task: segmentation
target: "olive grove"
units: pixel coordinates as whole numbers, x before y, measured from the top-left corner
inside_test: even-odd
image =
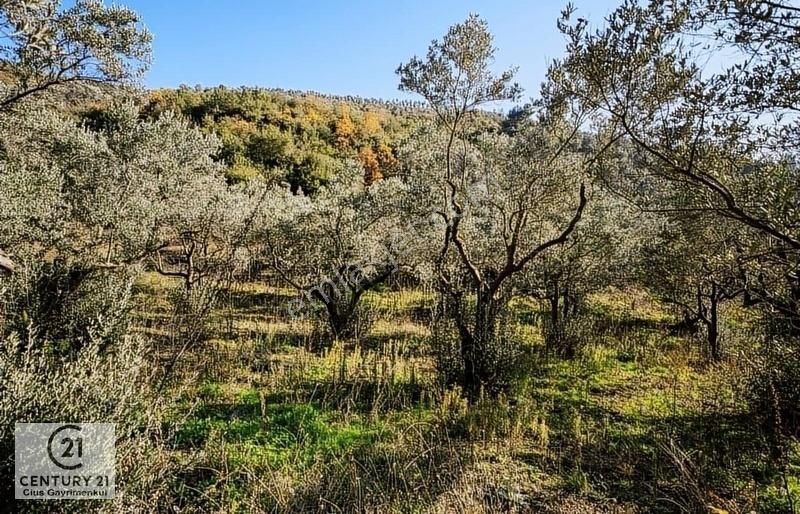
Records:
[[[471,14],[395,70],[400,90],[422,100],[385,102],[275,90],[212,88],[145,91],[139,82],[151,59],[151,36],[134,11],[95,0],[0,0],[0,391],[0,473],[8,499],[14,470],[14,423],[85,420],[117,423],[118,498],[90,507],[99,511],[407,512],[527,512],[560,504],[567,512],[795,512],[800,431],[800,189],[798,103],[800,88],[800,8],[783,1],[683,0],[624,1],[600,23],[592,24],[569,4],[556,24],[567,44],[535,96],[525,103],[515,68],[496,71],[497,47],[485,19]],[[61,387],[63,398],[42,394]]]
[[[476,398],[481,388],[499,385],[495,375],[509,363],[501,361],[509,343],[497,330],[501,315],[514,291],[514,282],[527,266],[533,266],[549,249],[567,243],[580,221],[593,190],[588,174],[602,150],[613,142],[598,138],[587,143],[580,131],[587,119],[570,105],[555,104],[544,106],[540,113],[512,136],[481,135],[471,132],[471,117],[477,107],[487,103],[518,98],[522,90],[513,82],[513,69],[494,77],[488,68],[496,52],[484,21],[474,16],[451,28],[442,40],[433,42],[425,59],[414,58],[398,69],[402,89],[420,94],[436,113],[437,127],[422,143],[421,163],[412,165],[417,174],[412,180],[425,191],[426,204],[436,206],[442,241],[435,263],[438,281],[443,295],[443,310],[458,330],[462,387],[470,398]],[[583,143],[595,148],[589,152],[580,152]],[[567,198],[572,198],[571,205],[563,207]]]
[[[640,173],[630,175],[625,187],[634,201],[648,211],[706,213],[733,220],[752,230],[752,237],[740,242],[744,274],[752,292],[784,318],[792,331],[796,331],[796,253],[799,248],[797,236],[797,167],[795,161],[797,123],[794,119],[797,65],[797,9],[787,2],[740,2],[690,0],[678,2],[653,2],[645,7],[629,1],[612,13],[606,26],[592,33],[584,19],[570,22],[571,8],[566,9],[560,25],[568,41],[568,56],[550,70],[555,91],[606,117],[612,129],[631,142],[638,156]],[[765,263],[782,263],[784,284],[759,279]],[[735,57],[717,69],[704,65],[706,53],[730,50]]]

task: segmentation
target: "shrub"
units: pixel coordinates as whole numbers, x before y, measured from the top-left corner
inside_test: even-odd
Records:
[[[772,434],[775,443],[780,435],[800,436],[800,351],[795,345],[773,342],[768,345],[767,351],[753,358],[747,378],[746,388],[752,410],[756,413],[767,433]]]
[[[559,320],[555,327],[550,320],[546,320],[543,324],[543,331],[548,350],[552,351],[558,355],[567,358],[573,358],[579,355],[588,341],[597,333],[597,328],[593,317],[587,313],[579,313],[568,318]]]
[[[519,374],[522,351],[522,345],[518,335],[513,329],[514,324],[509,320],[509,314],[503,312],[493,321],[495,330],[475,342],[477,373],[481,381],[481,387],[488,393],[493,395],[508,390],[514,380]],[[441,384],[447,387],[457,385],[464,387],[465,363],[461,349],[462,342],[453,316],[436,312],[431,327],[431,351]]]
[[[0,325],[0,334],[17,334],[22,345],[34,342],[46,343],[55,352],[75,351],[92,341],[103,346],[120,339],[128,330],[134,273],[87,269],[57,261],[53,263],[40,263],[29,265],[20,273],[13,275],[0,300],[6,313],[4,325]]]
[[[148,344],[139,337],[125,336],[110,346],[100,339],[91,338],[71,356],[61,356],[47,350],[48,344],[34,339],[23,345],[16,334],[0,340],[0,473],[6,498],[10,498],[13,481],[14,424],[18,422],[110,422],[116,424],[117,493],[118,501],[130,504],[136,499],[130,493],[138,489],[142,494],[158,496],[159,476],[168,474],[166,469],[172,465],[160,448],[159,435],[161,403],[150,395],[148,367],[145,358]],[[18,508],[51,511],[56,508],[68,511],[91,505],[100,508],[102,504],[62,502],[44,505],[39,502],[26,502]],[[28,332],[28,337],[38,337],[38,332],[34,326]]]

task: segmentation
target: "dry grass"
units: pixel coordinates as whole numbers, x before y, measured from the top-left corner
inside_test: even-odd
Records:
[[[756,437],[747,423],[737,389],[739,366],[734,360],[711,368],[703,363],[695,344],[667,334],[670,312],[644,294],[614,291],[592,298],[592,308],[599,320],[575,361],[536,357],[542,342],[537,303],[517,298],[512,307],[520,316],[514,330],[528,345],[526,370],[508,394],[467,405],[456,391],[441,388],[430,355],[430,335],[424,313],[434,299],[428,291],[389,291],[369,294],[364,301],[378,316],[367,335],[357,341],[339,341],[322,352],[308,351],[316,330],[313,321],[286,319],[285,301],[292,292],[257,284],[238,284],[234,301],[220,306],[210,318],[208,339],[181,358],[175,386],[181,389],[180,400],[165,421],[174,442],[169,460],[186,464],[174,492],[183,512],[508,512],[597,513],[678,512],[704,503],[735,513],[757,508],[780,513],[781,493],[776,475],[768,470],[758,442],[734,443]],[[169,318],[156,300],[154,312],[139,307],[144,332],[163,336]],[[142,299],[166,298],[171,285],[149,276]]]

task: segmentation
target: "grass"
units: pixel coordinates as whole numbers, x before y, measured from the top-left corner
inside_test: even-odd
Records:
[[[386,290],[365,295],[364,302],[378,317],[360,343],[340,342],[320,354],[307,350],[314,326],[285,319],[283,305],[289,292],[256,284],[237,285],[235,300],[212,313],[208,340],[181,359],[181,398],[163,424],[172,441],[172,458],[186,463],[186,474],[179,479],[182,508],[186,511],[273,512],[784,512],[788,509],[787,490],[800,501],[800,456],[792,447],[786,474],[774,466],[736,388],[740,372],[734,360],[715,366],[706,365],[695,343],[669,334],[670,311],[643,293],[612,291],[592,297],[589,307],[595,320],[578,356],[571,360],[541,357],[541,307],[528,299],[515,299],[516,331],[526,344],[526,369],[506,395],[483,399],[469,407],[456,391],[440,387],[430,355],[430,335],[424,314],[434,299],[429,292]],[[148,275],[138,289],[143,300],[158,306],[173,284]],[[732,311],[729,331],[747,325],[746,315]],[[159,319],[143,307],[143,324],[157,331]]]
[[[201,449],[213,440],[226,446],[235,465],[256,468],[265,466],[276,467],[289,463],[300,468],[307,466],[319,459],[323,459],[374,441],[378,434],[379,426],[362,424],[357,418],[351,418],[346,422],[336,420],[335,414],[322,412],[317,406],[305,404],[290,404],[262,405],[257,391],[249,391],[245,397],[234,403],[205,404],[195,415],[180,426],[175,438],[176,444],[185,449]]]

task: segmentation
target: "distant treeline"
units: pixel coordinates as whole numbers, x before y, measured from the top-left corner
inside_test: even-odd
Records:
[[[162,89],[151,92],[144,112],[152,118],[165,111],[174,111],[187,117],[205,130],[215,134],[221,139],[222,147],[219,157],[227,164],[229,180],[237,181],[258,175],[265,175],[291,184],[292,188],[312,192],[327,181],[344,160],[357,159],[365,169],[365,179],[368,183],[393,173],[397,164],[396,150],[400,142],[423,120],[429,118],[431,113],[419,101],[386,101],[348,96],[333,96],[316,93],[273,89],[216,87],[204,89],[183,86],[177,89]]]

